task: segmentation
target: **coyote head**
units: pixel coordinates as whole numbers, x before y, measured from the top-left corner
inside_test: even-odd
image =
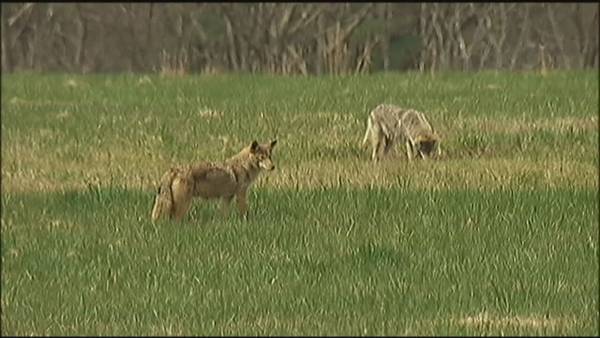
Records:
[[[259,144],[256,140],[251,143],[250,149],[250,153],[254,156],[257,161],[260,168],[271,171],[271,170],[276,169],[274,165],[271,158],[272,150],[276,144],[278,140],[274,140],[269,143]]]
[[[416,150],[420,153],[426,158],[436,156],[434,155],[439,155],[440,151],[439,145],[440,139],[438,135],[434,133],[428,133],[420,135],[416,138]]]

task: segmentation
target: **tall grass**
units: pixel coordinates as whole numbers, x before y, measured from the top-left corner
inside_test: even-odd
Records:
[[[294,77],[235,75],[170,77],[122,75],[49,75],[15,74],[2,76],[1,318],[3,335],[276,335],[488,335],[598,335],[598,80],[596,73],[566,72],[546,75],[496,73],[423,75],[410,73],[338,77]],[[272,137],[280,140],[273,156],[278,170],[261,176],[250,194],[250,220],[244,221],[234,212],[224,220],[216,203],[197,201],[183,223],[149,221],[157,179],[171,164],[227,158],[254,139],[264,142]],[[368,151],[359,149],[368,111],[383,101],[425,111],[442,137],[443,157],[438,161],[407,163],[400,148],[380,164],[369,163]]]
[[[189,222],[152,224],[147,216],[151,195],[110,188],[77,192],[21,194],[3,200],[3,332],[18,334],[240,334],[244,335],[289,334],[482,334],[593,334],[597,328],[597,275],[598,211],[594,191],[558,190],[528,192],[505,190],[486,192],[463,190],[441,192],[346,188],[296,191],[266,189],[252,195],[254,207],[249,221],[245,222],[235,215],[223,220],[212,203],[197,204]],[[492,318],[490,323],[469,324],[468,317],[484,314]],[[522,323],[502,324],[502,319],[521,318]]]

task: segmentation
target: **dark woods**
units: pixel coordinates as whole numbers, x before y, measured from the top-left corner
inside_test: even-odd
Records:
[[[156,72],[178,74],[198,72],[268,72],[284,74],[342,74],[394,70],[418,70],[423,71],[501,69],[508,70],[542,70],[556,68],[574,69],[598,67],[598,3],[425,3],[421,4],[395,3],[198,3],[173,4],[163,3],[68,3],[62,4],[40,3],[3,3],[1,16],[2,48],[1,62],[2,72],[24,71],[99,72]]]

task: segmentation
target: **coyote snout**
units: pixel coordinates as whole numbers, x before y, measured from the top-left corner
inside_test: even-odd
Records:
[[[152,212],[152,220],[156,220],[162,215],[167,214],[169,218],[181,220],[189,209],[193,197],[200,197],[206,199],[223,199],[223,214],[227,215],[230,202],[235,196],[240,213],[247,218],[247,190],[257,177],[261,170],[273,171],[275,167],[271,158],[272,150],[278,141],[274,140],[269,143],[260,144],[256,141],[243,149],[236,155],[221,163],[201,162],[194,165],[180,166],[172,168],[163,175]]]
[[[261,159],[261,155],[257,155],[259,156],[259,163],[258,161],[260,168],[261,168],[268,171],[271,171],[275,169],[275,166],[272,161],[270,157],[266,157],[263,154]]]

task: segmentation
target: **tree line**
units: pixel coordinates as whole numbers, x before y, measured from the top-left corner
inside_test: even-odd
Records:
[[[175,73],[266,72],[284,74],[347,74],[394,70],[440,71],[445,70],[472,71],[488,69],[510,70],[598,68],[598,4],[592,3],[1,3],[1,72],[27,71],[48,72],[150,72]]]

